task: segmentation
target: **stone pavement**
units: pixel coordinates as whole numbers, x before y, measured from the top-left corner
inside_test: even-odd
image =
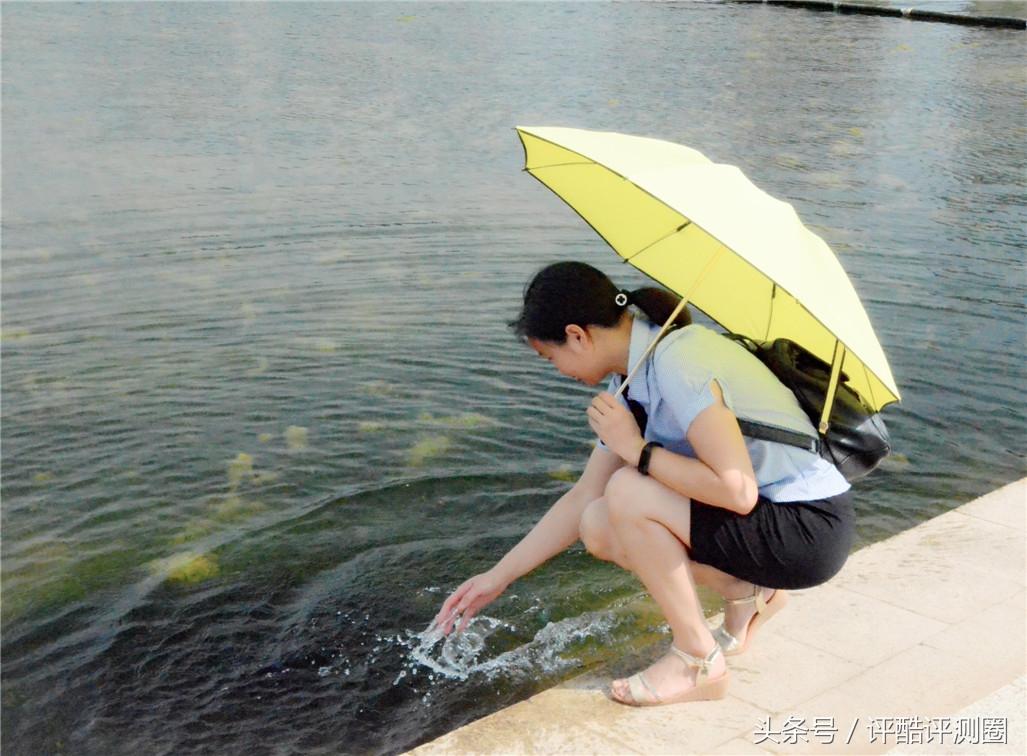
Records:
[[[733,680],[726,700],[637,709],[614,703],[601,692],[610,676],[633,671],[647,662],[637,660],[577,678],[415,748],[412,754],[643,754],[882,753],[1024,753],[1025,676],[1027,477],[900,534],[854,553],[838,576],[823,586],[791,593],[789,607],[767,624],[747,654],[729,658]],[[981,742],[1001,735],[1004,722],[1006,744]],[[969,742],[953,743],[959,733]]]

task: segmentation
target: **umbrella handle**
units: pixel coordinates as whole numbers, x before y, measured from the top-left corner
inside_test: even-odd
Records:
[[[824,400],[824,404],[818,426],[818,430],[821,435],[826,434],[829,427],[830,412],[832,408],[838,385],[841,371],[842,364],[845,354],[845,348],[840,341],[836,340],[834,352],[832,359],[832,367],[827,392]]]

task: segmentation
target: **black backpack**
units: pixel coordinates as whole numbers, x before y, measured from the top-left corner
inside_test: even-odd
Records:
[[[890,437],[881,415],[868,408],[854,391],[846,385],[847,377],[844,372],[840,375],[826,435],[811,436],[783,428],[738,418],[743,435],[753,438],[789,444],[818,454],[834,464],[847,480],[852,481],[870,473],[891,451]],[[778,339],[768,344],[758,344],[748,338],[732,334],[724,334],[750,351],[795,395],[800,405],[816,428],[819,423],[831,374],[831,366],[796,343],[787,339]]]

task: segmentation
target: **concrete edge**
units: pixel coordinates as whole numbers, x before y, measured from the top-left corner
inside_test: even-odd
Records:
[[[913,8],[901,8],[882,6],[873,6],[827,0],[728,0],[737,4],[757,4],[824,12],[906,18],[910,20],[945,23],[961,25],[1023,30],[1027,28],[1027,20],[1013,17],[979,16],[951,13]]]
[[[962,650],[967,639],[994,632],[995,625],[1023,622],[1024,591],[1027,581],[1023,550],[1027,535],[1027,478],[1020,479],[850,555],[855,568],[845,582],[826,584],[828,592],[818,594],[791,620],[778,621],[779,633],[762,641],[766,648],[751,650],[752,662],[742,656],[739,689],[722,702],[688,705],[687,718],[675,706],[637,710],[609,702],[597,692],[602,681],[624,660],[614,660],[414,748],[410,753],[599,753],[660,752],[773,753],[841,751],[883,754],[888,745],[852,744],[857,748],[800,748],[762,747],[752,742],[752,722],[773,715],[779,722],[787,712],[849,712],[877,701],[882,679],[898,688],[889,692],[896,715],[903,706],[919,706],[932,717],[987,712],[1005,714],[1012,723],[1009,746],[995,749],[923,751],[942,753],[1022,753],[1024,715],[1015,711],[1024,698],[1023,627],[1011,629],[1020,642],[1001,663],[981,666],[976,645]],[[893,650],[872,659],[826,653],[816,642],[815,633],[831,634],[831,603],[857,602],[872,633],[888,623],[908,624],[872,641],[876,644],[899,641]],[[934,606],[892,602],[892,592],[916,597],[936,581],[950,588],[945,575],[919,575],[918,568],[962,570],[979,559],[982,563],[969,569],[968,588],[955,595],[962,605],[954,615],[933,616]],[[763,670],[775,663],[802,676],[795,655],[821,680],[789,703],[772,681],[782,670]],[[952,658],[961,684],[949,691],[935,671]],[[897,584],[895,565],[911,558],[910,585]],[[1008,563],[994,575],[996,539],[1014,548],[998,549]],[[677,717],[677,729],[687,723],[688,743],[682,742],[667,716]],[[923,686],[934,689],[932,702],[924,701]],[[928,670],[926,679],[912,679],[920,669]],[[965,675],[977,676],[967,688]],[[953,554],[962,562],[951,567]]]

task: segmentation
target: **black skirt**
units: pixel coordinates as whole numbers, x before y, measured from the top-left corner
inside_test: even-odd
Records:
[[[854,514],[850,491],[831,498],[808,502],[773,503],[761,496],[751,513],[743,515],[692,500],[690,556],[694,561],[712,566],[737,578],[768,588],[795,589],[808,588],[825,582],[839,571],[848,557],[854,538]]]

